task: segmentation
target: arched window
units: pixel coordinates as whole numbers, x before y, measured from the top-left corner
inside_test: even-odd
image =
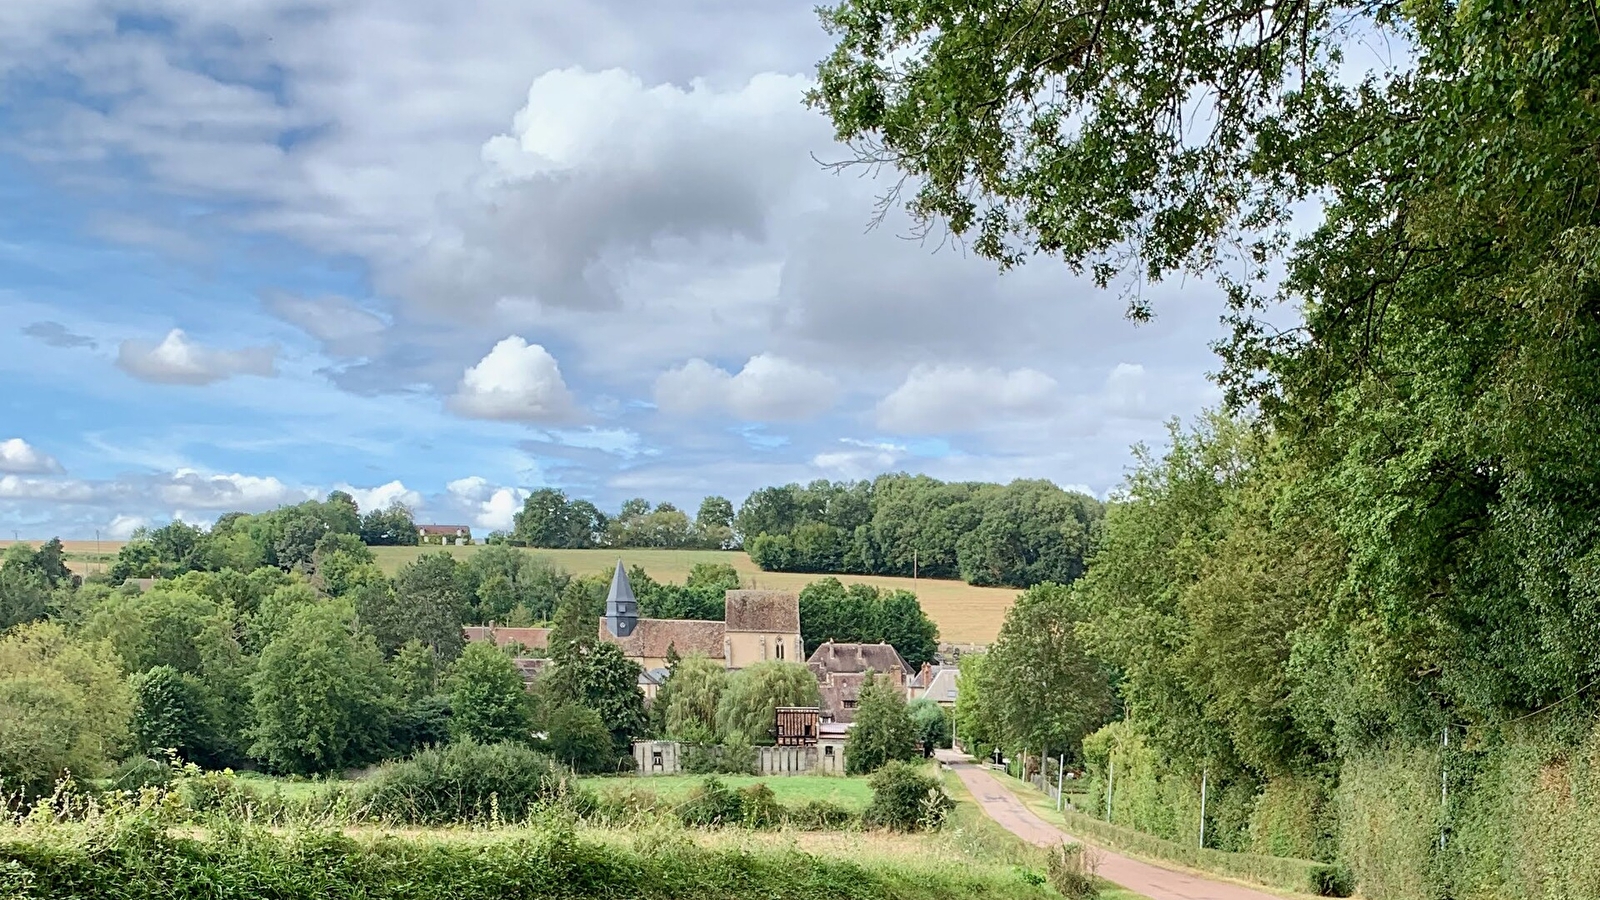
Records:
[[[784,645],[781,639],[775,639],[775,646],[776,658],[779,660],[783,660],[785,655]]]

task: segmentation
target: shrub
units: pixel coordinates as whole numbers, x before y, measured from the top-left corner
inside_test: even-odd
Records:
[[[742,734],[735,733],[719,746],[692,746],[687,748],[684,754],[684,770],[689,774],[703,775],[708,774],[752,774],[756,767],[757,751]]]
[[[738,793],[740,808],[740,821],[746,828],[763,829],[776,827],[782,823],[785,817],[784,809],[778,802],[772,789],[764,783],[757,783],[741,789]]]
[[[557,708],[550,714],[544,748],[552,756],[581,773],[614,772],[617,760],[611,735],[598,712],[572,703]]]
[[[800,829],[810,831],[844,830],[856,823],[857,817],[852,811],[831,802],[820,800],[811,800],[801,806],[789,809],[786,816],[786,823]]]
[[[544,755],[516,743],[480,744],[467,739],[439,749],[427,749],[404,761],[383,764],[356,795],[370,815],[384,820],[414,824],[440,824],[525,819],[535,806],[564,792],[565,772]]]
[[[908,761],[916,757],[917,726],[913,721],[903,694],[886,680],[869,672],[867,681],[860,690],[860,705],[846,745],[846,766],[849,774],[867,774],[875,771],[888,762],[896,760]]]
[[[175,776],[173,766],[168,762],[145,756],[137,756],[124,761],[110,776],[109,788],[113,790],[137,792],[146,787],[165,787],[171,784]]]
[[[868,826],[899,831],[931,830],[940,827],[954,804],[937,778],[926,773],[922,767],[901,761],[892,761],[882,766],[869,780],[874,796],[864,815],[864,821]]]
[[[678,817],[683,824],[693,827],[714,827],[737,823],[742,819],[741,797],[716,777],[707,777],[691,791],[688,797],[678,808]]]
[[[1083,844],[1069,843],[1054,848],[1047,856],[1047,869],[1049,882],[1066,900],[1093,900],[1099,893],[1093,865]]]

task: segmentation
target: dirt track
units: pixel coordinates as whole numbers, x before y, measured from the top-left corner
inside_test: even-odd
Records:
[[[1164,868],[1096,848],[1098,859],[1097,873],[1102,878],[1156,900],[1283,900],[1280,896],[1226,882],[1210,880],[1194,874]],[[1092,845],[1068,834],[1041,819],[985,769],[968,758],[948,751],[939,751],[939,758],[955,771],[984,811],[999,824],[1030,843],[1043,847],[1053,846],[1067,840]]]

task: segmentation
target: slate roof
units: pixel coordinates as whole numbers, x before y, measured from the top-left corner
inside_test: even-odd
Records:
[[[622,602],[637,604],[637,600],[633,591],[622,561],[618,559],[606,600],[608,612],[615,608],[615,603]]]
[[[828,674],[862,673],[869,669],[887,676],[897,666],[903,679],[914,672],[893,646],[888,644],[837,643],[829,641],[821,644],[806,662],[821,679]]]
[[[800,634],[798,595],[792,592],[768,590],[731,590],[726,592],[725,619],[726,630],[736,632],[763,632],[783,634]]]
[[[693,653],[699,653],[714,659],[724,659],[724,623],[715,621],[658,619],[640,618],[632,635],[625,638],[618,638],[610,634],[603,620],[599,624],[600,637],[620,646],[625,656],[639,658],[666,658],[669,647],[674,648],[679,656],[687,656]]]
[[[470,527],[461,525],[443,525],[428,524],[417,526],[419,534],[428,535],[465,535],[470,533]]]

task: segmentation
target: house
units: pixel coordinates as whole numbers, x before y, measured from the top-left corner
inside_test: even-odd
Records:
[[[524,628],[498,627],[492,624],[485,626],[467,626],[463,628],[466,641],[490,641],[501,647],[517,645],[528,650],[543,652],[548,651],[550,628]]]
[[[777,746],[814,746],[819,740],[820,709],[816,707],[778,707],[775,712],[775,737]]]
[[[909,699],[930,699],[944,707],[951,708],[955,706],[958,694],[958,683],[959,667],[944,665],[936,666],[925,662],[922,669],[908,680],[908,691]]]
[[[469,526],[449,525],[421,525],[417,528],[419,544],[428,545],[470,545],[472,541],[471,532]]]
[[[639,663],[647,673],[667,667],[669,657],[699,654],[723,662],[727,669],[738,669],[767,660],[799,661],[804,657],[800,632],[798,595],[791,592],[756,590],[731,590],[726,593],[724,621],[640,618],[638,604],[623,564],[619,559],[608,594],[604,615],[599,622],[599,638],[617,645],[629,659]]]
[[[891,644],[838,643],[830,641],[821,644],[806,662],[817,679],[822,698],[822,721],[846,725],[853,723],[861,690],[870,672],[887,679],[898,691],[907,692],[907,677],[910,667]]]

